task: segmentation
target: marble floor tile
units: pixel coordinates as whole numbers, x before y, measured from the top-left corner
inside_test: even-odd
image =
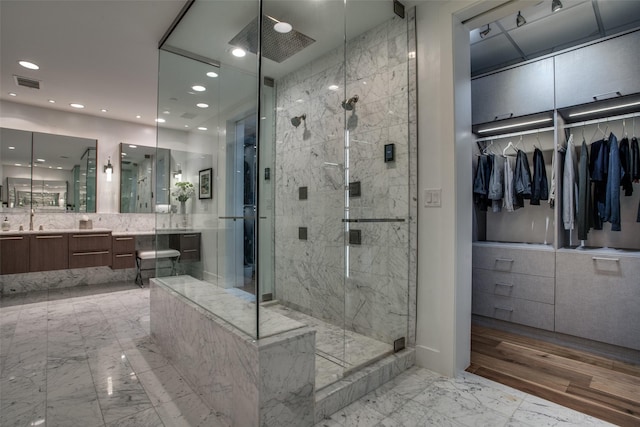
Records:
[[[226,425],[216,414],[216,413],[204,404],[198,395],[193,393],[174,400],[157,405],[156,409],[166,427],[222,427]]]
[[[131,415],[106,424],[106,427],[154,427],[161,426],[164,424],[153,407],[141,411]]]
[[[574,410],[560,406],[535,396],[527,395],[518,409],[513,415],[510,421],[513,425],[519,422],[533,426],[548,427],[581,426],[587,427],[592,426],[605,426],[610,424]]]
[[[65,388],[59,388],[55,387],[51,392],[47,386],[47,398],[46,421],[46,426],[58,426],[62,427],[73,426],[79,426],[96,427],[104,425],[102,414],[95,389],[92,383],[87,386],[68,386]]]
[[[138,374],[139,379],[151,401],[154,406],[171,401],[189,394],[194,393],[191,389],[179,374],[172,365],[166,365],[161,367]]]

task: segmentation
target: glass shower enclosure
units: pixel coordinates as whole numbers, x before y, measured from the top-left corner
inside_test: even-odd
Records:
[[[200,259],[196,265],[181,259],[175,272],[157,271],[158,278],[257,341],[280,331],[268,323],[271,312],[316,329],[316,391],[412,343],[414,316],[412,290],[415,294],[415,205],[415,155],[411,127],[416,115],[410,71],[415,61],[410,17],[395,14],[392,2],[353,0],[320,2],[311,0],[289,1],[276,0],[219,2],[197,0],[188,4],[178,22],[162,40],[159,57],[158,117],[165,120],[158,125],[158,147],[189,152],[196,161],[181,164],[181,180],[192,183],[196,191],[186,202],[185,214],[179,213],[180,201],[171,196],[171,211],[180,227],[158,228],[158,233],[194,232],[200,234]],[[234,310],[231,298],[242,302],[243,310]]]

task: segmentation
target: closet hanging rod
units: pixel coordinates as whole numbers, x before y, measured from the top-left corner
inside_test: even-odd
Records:
[[[618,121],[630,118],[640,117],[640,113],[630,113],[624,115],[612,116],[604,118],[588,120],[589,121],[576,122],[564,125],[565,128],[572,128],[601,123],[605,123],[614,121]]]
[[[547,127],[543,128],[536,129],[530,130],[513,133],[496,135],[491,137],[487,137],[479,138],[474,141],[481,142],[493,140],[504,139],[519,136],[529,135],[538,133],[542,132],[553,131],[555,127]]]

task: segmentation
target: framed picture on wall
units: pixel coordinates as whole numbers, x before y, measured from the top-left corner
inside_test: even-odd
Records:
[[[209,169],[200,170],[199,175],[198,198],[201,199],[212,199],[212,168],[207,168]]]

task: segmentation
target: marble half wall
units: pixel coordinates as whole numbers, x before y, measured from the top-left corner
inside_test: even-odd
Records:
[[[284,304],[310,315],[388,343],[400,338],[415,333],[415,309],[408,308],[415,304],[416,198],[415,55],[408,55],[409,46],[415,45],[414,12],[410,10],[406,19],[394,18],[347,42],[347,53],[340,47],[276,81],[277,102],[276,147],[276,216],[275,297]],[[350,223],[349,228],[360,231],[361,243],[345,246],[348,237],[343,219],[347,214],[345,207],[345,175],[349,182],[360,182],[361,196],[348,198],[348,218],[393,218],[401,221]],[[385,144],[395,144],[395,162],[383,162]],[[341,106],[342,101],[355,95],[359,97],[355,109],[346,112]],[[289,118],[306,114],[304,125],[293,127]],[[306,227],[306,239],[299,238],[300,227]],[[306,187],[307,198],[300,198],[300,187]],[[339,90],[329,90],[329,85],[339,85]]]

